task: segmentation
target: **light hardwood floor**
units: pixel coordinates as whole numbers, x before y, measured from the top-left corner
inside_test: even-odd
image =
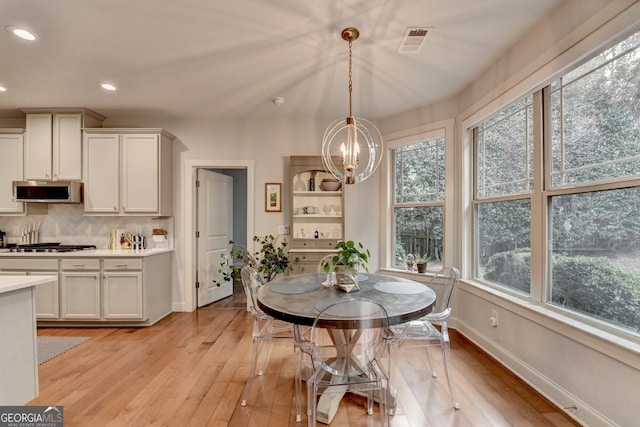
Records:
[[[39,366],[40,394],[30,405],[64,405],[65,427],[106,426],[243,426],[306,426],[305,404],[302,423],[295,423],[295,400],[292,346],[280,340],[274,344],[264,378],[255,380],[248,407],[239,406],[251,356],[251,315],[244,310],[244,299],[241,289],[234,296],[191,313],[173,313],[153,326],[144,328],[47,328],[38,330],[38,335],[91,336],[89,341]],[[427,370],[422,349],[407,348],[395,353],[398,367],[394,380],[400,401],[391,422],[391,427],[494,426],[572,426],[578,425],[525,384],[454,331],[452,335],[452,359],[461,408],[458,412],[452,409],[444,376],[433,379]],[[379,415],[366,416],[363,400],[359,396],[346,395],[331,425],[354,427],[379,425]],[[441,370],[439,351],[432,351],[436,369]]]

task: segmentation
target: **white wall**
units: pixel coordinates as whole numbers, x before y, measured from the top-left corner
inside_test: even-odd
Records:
[[[456,210],[460,215],[452,241],[446,240],[457,248],[454,263],[462,267],[463,279],[455,298],[453,326],[488,352],[584,425],[595,426],[637,426],[640,421],[638,386],[640,382],[640,345],[587,326],[551,310],[534,301],[523,300],[470,281],[470,207],[467,197],[456,197]],[[469,194],[470,176],[470,143],[466,129],[505,104],[532,90],[541,87],[559,73],[574,64],[621,32],[637,25],[640,20],[640,5],[637,1],[567,0],[543,21],[456,98],[381,120],[381,130],[386,134],[420,126],[445,118],[452,111],[458,125],[456,139],[458,158],[456,167],[463,177],[454,183],[456,195]],[[487,321],[492,310],[498,310],[499,326],[493,329]]]

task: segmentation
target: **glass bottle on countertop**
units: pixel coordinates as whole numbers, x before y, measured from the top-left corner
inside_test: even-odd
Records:
[[[317,239],[319,238],[319,233],[317,229],[316,229],[314,234],[314,238]]]

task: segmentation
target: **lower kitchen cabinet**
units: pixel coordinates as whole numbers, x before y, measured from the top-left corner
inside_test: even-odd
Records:
[[[133,256],[89,258],[73,257],[55,257],[37,258],[28,256],[20,257],[0,257],[0,275],[48,275],[60,278],[54,282],[36,286],[36,308],[38,324],[43,326],[67,324],[80,325],[103,325],[144,326],[153,324],[172,311],[171,266],[171,251],[157,254],[137,257]]]
[[[59,274],[58,259],[41,259],[22,258],[18,259],[0,259],[0,275],[55,276],[57,279],[53,282],[35,286],[36,304],[36,315],[38,319],[59,319],[60,315],[59,287],[58,274]]]
[[[60,274],[61,288],[61,296],[62,318],[70,320],[99,320],[101,316],[100,304],[101,300],[100,295],[100,288],[99,271],[94,272],[64,272]]]
[[[57,319],[60,317],[59,288],[59,282],[56,278],[54,282],[43,284],[36,286],[36,317],[39,319]],[[29,273],[29,275],[36,276],[53,276],[58,277],[58,271],[39,271]]]
[[[143,286],[142,263],[142,259],[105,259],[103,267],[103,299],[104,319],[118,320],[129,319],[143,319]]]
[[[60,280],[61,316],[64,319],[77,320],[99,320],[101,316],[100,276],[100,259],[87,259],[74,258],[70,259],[61,259],[61,266]]]

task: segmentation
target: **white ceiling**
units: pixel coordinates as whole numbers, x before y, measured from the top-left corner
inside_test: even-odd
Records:
[[[342,29],[351,25],[360,29],[360,38],[353,43],[353,114],[373,120],[451,97],[458,93],[542,17],[563,0],[179,0],[1,0],[0,26],[25,26],[39,36],[35,42],[20,41],[7,31],[0,31],[0,84],[8,90],[0,93],[0,116],[18,115],[23,107],[86,107],[109,117],[194,117],[269,117],[273,115],[340,118],[348,113],[347,62],[349,45],[339,37]],[[430,27],[425,44],[418,53],[400,54],[396,52],[407,27]],[[120,90],[110,94],[97,86],[99,81],[113,82]],[[285,98],[284,105],[277,107],[270,102],[276,96]]]

